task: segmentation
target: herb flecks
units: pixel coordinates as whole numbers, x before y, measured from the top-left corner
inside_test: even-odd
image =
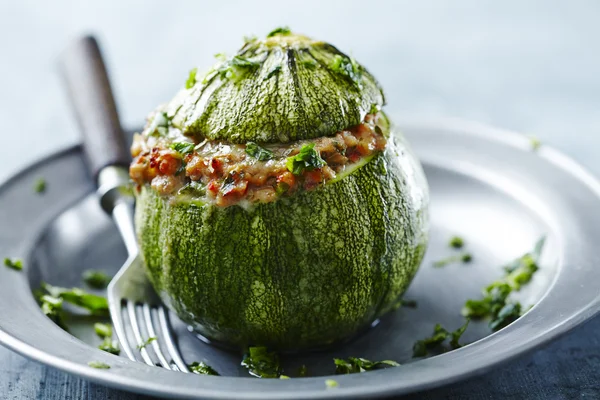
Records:
[[[143,342],[137,345],[137,349],[140,350],[145,348],[153,342],[157,340],[157,338],[153,336],[154,337],[150,337]]]
[[[336,380],[330,379],[326,379],[325,382],[326,387],[329,388],[335,388],[339,386],[339,384]]]
[[[472,254],[467,252],[462,253],[454,255],[444,258],[434,262],[432,266],[439,268],[439,267],[443,267],[449,264],[460,262],[464,263],[468,263],[472,261]]]
[[[286,165],[289,171],[296,175],[301,175],[305,171],[310,171],[321,168],[327,164],[321,157],[319,152],[314,149],[314,143],[310,143],[302,146],[298,154],[288,157],[286,161]]]
[[[107,364],[99,361],[90,361],[89,363],[88,361],[88,366],[98,369],[108,369],[112,368]]]
[[[186,155],[191,153],[194,151],[195,145],[194,143],[188,142],[173,142],[175,143],[171,143],[169,147],[174,150],[178,153],[182,155]]]
[[[248,142],[246,145],[245,152],[252,157],[260,161],[267,161],[273,159],[273,152],[260,146],[254,142]]]
[[[166,136],[168,132],[169,127],[171,126],[172,118],[168,116],[166,112],[157,112],[154,116],[150,125],[147,130],[147,136]]]
[[[281,70],[281,65],[277,65],[272,68],[264,79],[264,80],[268,80],[272,77],[278,74]]]
[[[49,318],[66,331],[68,330],[64,321],[64,315],[63,304],[66,302],[89,311],[91,315],[98,316],[108,316],[108,303],[105,297],[100,296],[88,293],[81,289],[77,288],[73,288],[69,289],[50,285],[42,282],[40,290],[37,291],[36,296],[39,302],[42,312]]]
[[[377,369],[389,367],[397,367],[401,365],[395,361],[389,360],[377,361],[375,362],[362,358],[349,357],[348,359],[339,359],[335,358],[334,361],[336,369],[336,374],[344,374],[361,373],[372,370]]]
[[[461,237],[457,236],[453,236],[450,240],[449,242],[449,246],[453,248],[460,249],[464,246],[464,239]]]
[[[45,179],[43,178],[38,178],[35,182],[34,187],[34,191],[39,194],[43,193],[46,191],[47,183]]]
[[[280,27],[276,28],[267,34],[267,38],[275,36],[286,36],[291,35],[291,31],[289,27],[287,26],[283,26],[285,27]]]
[[[205,80],[210,79],[209,76],[213,77],[213,72],[217,73],[221,80],[229,80],[236,82],[243,78],[247,74],[254,71],[260,66],[259,62],[248,59],[238,55],[236,55],[227,61],[222,57],[216,57],[222,60],[221,64],[208,74]]]
[[[192,362],[194,363],[188,365],[189,368],[191,372],[196,374],[203,375],[210,375],[219,376],[219,373],[210,366],[203,362]]]
[[[413,346],[413,357],[424,357],[430,352],[436,350],[440,352],[458,348],[462,346],[459,342],[460,339],[466,330],[470,321],[467,319],[463,325],[454,331],[451,332],[447,330],[440,324],[435,325],[432,336],[426,338],[418,341]],[[449,339],[448,345],[444,343]]]
[[[87,310],[93,315],[100,316],[108,316],[108,303],[105,297],[89,293],[79,288],[64,288],[50,285],[46,283],[42,283],[42,289],[46,291],[50,296],[61,299],[71,304]]]
[[[530,142],[531,149],[532,151],[536,151],[541,147],[542,143],[540,139],[533,135],[529,135],[528,137]]]
[[[480,319],[485,318],[490,318],[489,326],[495,332],[518,319],[522,313],[522,307],[520,303],[515,301],[509,301],[510,294],[514,291],[519,291],[524,284],[530,282],[535,272],[539,269],[538,263],[545,240],[544,236],[537,241],[533,250],[516,259],[504,267],[505,272],[505,276],[501,279],[492,283],[483,289],[483,298],[478,300],[470,299],[466,301],[461,313],[467,317]]]
[[[273,352],[269,352],[267,348],[262,346],[258,347],[250,347],[247,353],[242,360],[241,365],[248,369],[249,373],[255,377],[264,378],[278,378],[283,372],[280,366],[278,353]]]
[[[4,257],[4,264],[5,266],[14,270],[21,271],[23,268],[23,263],[21,259],[15,258],[10,258],[6,257],[5,259]]]
[[[98,337],[104,340],[102,342],[98,347],[99,349],[115,355],[120,355],[120,350],[117,341],[113,340],[113,332],[111,324],[101,323],[94,323],[94,329]]]
[[[102,271],[98,270],[85,270],[82,276],[84,282],[90,287],[96,289],[102,289],[106,288],[111,278],[107,274]]]
[[[197,80],[196,81],[197,72],[197,68],[193,68],[189,73],[188,78],[186,81],[185,86],[186,89],[190,89],[196,84]]]
[[[362,73],[358,64],[353,58],[344,56],[337,54],[331,62],[330,67],[333,71],[345,76],[354,82],[358,86],[360,86],[362,78]]]

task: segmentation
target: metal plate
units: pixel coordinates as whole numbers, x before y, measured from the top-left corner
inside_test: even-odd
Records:
[[[52,366],[113,387],[165,397],[225,399],[300,399],[369,397],[412,392],[456,381],[485,371],[557,337],[597,313],[600,303],[597,287],[599,258],[595,242],[600,235],[600,185],[592,176],[568,158],[545,146],[534,152],[528,139],[517,134],[470,123],[453,121],[405,122],[400,124],[423,163],[431,189],[431,242],[424,262],[406,297],[418,301],[417,309],[402,308],[365,333],[345,345],[323,352],[283,357],[286,374],[294,376],[296,368],[305,363],[312,377],[286,380],[262,380],[250,377],[239,366],[241,355],[202,344],[174,317],[176,334],[186,362],[205,361],[226,376],[216,377],[177,373],[110,355],[94,348],[95,339],[86,318],[75,318],[71,336],[42,315],[31,293],[43,281],[64,286],[81,286],[81,271],[97,267],[114,273],[126,255],[113,224],[101,211],[91,193],[93,188],[83,166],[79,147],[66,150],[27,169],[0,187],[0,255],[24,258],[26,266],[22,273],[0,267],[0,342],[15,351]],[[541,235],[548,236],[540,268],[532,283],[518,294],[523,305],[536,304],[525,316],[501,331],[491,334],[485,322],[472,323],[463,338],[469,346],[424,360],[410,360],[413,341],[431,334],[435,322],[453,330],[462,324],[460,309],[466,298],[478,298],[481,288],[502,275],[501,265],[531,249]],[[361,374],[332,377],[339,382],[338,388],[326,388],[324,376],[334,372],[332,358],[349,356],[398,360],[403,366]],[[432,261],[452,254],[446,242],[453,233],[465,237],[474,262],[433,269]],[[33,194],[32,184],[39,175],[48,179],[47,192],[42,195]],[[93,359],[112,365],[110,370],[97,370],[86,366]]]

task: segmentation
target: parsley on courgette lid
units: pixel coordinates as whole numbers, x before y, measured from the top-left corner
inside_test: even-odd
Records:
[[[371,110],[381,108],[385,102],[383,92],[376,80],[359,62],[330,44],[293,33],[289,28],[279,28],[272,31],[266,38],[246,41],[239,51],[231,56],[217,54],[217,64],[204,74],[193,68],[187,79],[181,78],[186,88],[167,105],[167,114],[174,126],[182,130],[185,135],[194,137],[198,140],[225,140],[235,143],[278,143],[329,136],[360,123]]]

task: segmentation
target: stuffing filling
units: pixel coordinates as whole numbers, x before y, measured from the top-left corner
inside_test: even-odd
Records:
[[[381,114],[367,114],[363,123],[331,136],[282,144],[259,144],[252,142],[244,144],[234,144],[221,141],[208,141],[196,142],[191,138],[182,135],[180,130],[171,126],[166,114],[158,112],[151,115],[143,132],[134,136],[131,152],[134,158],[130,168],[130,176],[139,187],[148,183],[161,195],[181,195],[206,203],[211,202],[219,206],[226,207],[243,202],[260,203],[272,202],[283,196],[289,196],[300,190],[311,190],[332,180],[352,166],[382,151],[387,143],[383,131],[387,126],[387,119]]]

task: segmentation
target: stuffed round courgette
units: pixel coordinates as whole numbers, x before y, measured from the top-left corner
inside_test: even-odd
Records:
[[[219,62],[204,76],[192,70],[185,86],[171,102],[153,111],[143,132],[134,137],[130,174],[136,185],[136,229],[141,252],[150,279],[165,303],[203,336],[232,346],[264,345],[281,350],[297,350],[318,347],[347,338],[397,306],[417,270],[426,248],[428,220],[428,188],[421,169],[402,136],[392,127],[382,108],[384,100],[382,89],[365,68],[333,46],[280,28],[270,33],[265,40],[249,39],[234,57],[218,56]]]

